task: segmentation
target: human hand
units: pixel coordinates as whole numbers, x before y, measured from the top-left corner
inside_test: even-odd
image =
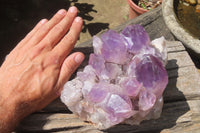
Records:
[[[73,48],[78,38],[81,31],[83,22],[81,18],[76,16],[78,11],[75,7],[71,7],[67,12],[63,9],[59,10],[49,21],[45,19],[41,20],[34,28],[10,53],[0,68],[0,127],[0,131],[11,131],[15,126],[18,122],[26,116],[35,111],[41,109],[47,105],[53,100],[59,96],[61,90],[65,82],[69,79],[71,75],[81,63],[85,57],[82,53],[78,52],[68,55]],[[10,127],[5,127],[10,125]]]

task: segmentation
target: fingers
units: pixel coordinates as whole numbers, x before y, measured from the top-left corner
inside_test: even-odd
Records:
[[[63,61],[74,47],[75,44],[80,34],[82,27],[83,22],[81,17],[76,17],[73,22],[70,30],[67,35],[65,35],[58,45],[56,45],[52,51],[52,56],[55,57],[55,56],[59,57],[59,62],[62,64]]]
[[[47,22],[49,21],[47,19],[43,19],[39,22],[38,23],[32,30],[32,31],[27,34],[25,38],[21,41],[20,42],[17,46],[19,49],[21,47],[30,40],[33,36],[38,30],[39,29]]]
[[[47,24],[51,22],[52,23],[51,21],[55,21],[56,20],[53,20],[57,18],[55,16],[59,16],[60,15],[56,15],[45,25],[39,30],[38,31],[36,34],[39,33],[41,34],[37,35],[35,35],[34,38],[38,38],[38,36],[40,36],[39,38],[43,36],[44,36],[44,39],[40,40],[40,39],[37,39],[41,41],[39,43],[39,44],[34,47],[32,51],[32,54],[30,54],[30,59],[32,59],[36,57],[39,53],[43,52],[47,52],[53,48],[55,48],[54,47],[66,33],[69,29],[71,26],[73,22],[75,17],[76,17],[78,11],[76,7],[70,7],[68,11],[69,12],[65,12],[65,10],[61,10],[56,14],[62,14],[60,13],[61,11],[63,15],[64,13],[65,14],[63,18],[62,19],[58,19],[61,21],[54,23],[53,27],[50,27],[52,28],[47,31],[49,32],[45,34],[40,33],[40,32],[42,32],[44,28],[43,27],[48,27]],[[30,40],[34,42],[34,39]],[[82,22],[81,25],[82,27]],[[37,42],[36,40],[35,42]],[[34,45],[33,43],[32,45]]]
[[[39,44],[40,46],[49,49],[47,50],[51,50],[54,46],[55,45],[61,40],[60,39],[64,36],[71,26],[73,21],[76,16],[78,11],[76,7],[70,7],[65,17],[57,24],[53,27],[45,37],[40,43],[41,43],[41,45]]]
[[[35,45],[36,45],[47,35],[50,30],[64,18],[67,12],[63,9],[59,10],[51,19],[52,20],[50,20],[46,23],[38,30],[37,29],[37,33],[36,31],[34,35],[29,41],[29,45],[28,48],[30,48]]]
[[[82,62],[84,59],[84,54],[79,52],[75,52],[77,53],[74,53],[67,57],[63,63],[61,67],[60,73],[57,84],[57,88],[59,89],[58,92],[68,80],[74,72]]]

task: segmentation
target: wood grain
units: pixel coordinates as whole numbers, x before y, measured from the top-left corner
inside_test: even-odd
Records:
[[[164,23],[162,16],[161,8],[156,8],[156,9],[144,14],[117,27],[115,30],[119,32],[127,25],[132,24],[140,24],[145,27],[151,38],[152,39],[163,36],[168,40],[174,42],[167,42],[168,59],[168,63],[166,66],[169,78],[169,82],[167,87],[164,93],[164,101],[165,101],[162,114],[160,118],[155,120],[150,120],[142,122],[140,126],[135,126],[120,124],[116,126],[106,130],[100,131],[93,125],[89,123],[83,121],[69,111],[66,106],[57,99],[49,105],[44,109],[27,117],[24,121],[21,122],[16,132],[52,132],[83,133],[101,133],[105,132],[114,133],[153,133],[157,132],[166,133],[195,133],[200,132],[200,76],[191,59],[184,47],[180,42],[174,41],[176,40]],[[90,54],[94,50],[91,48],[92,40],[88,40],[88,41],[76,47],[74,51],[82,51],[86,55],[86,59],[83,63],[80,69],[86,65]]]

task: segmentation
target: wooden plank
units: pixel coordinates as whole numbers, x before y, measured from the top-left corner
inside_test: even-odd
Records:
[[[185,67],[169,70],[168,71],[169,78],[169,82],[164,93],[164,98],[165,102],[173,102],[179,100],[184,100],[189,99],[187,100],[196,99],[200,99],[200,88],[199,90],[200,84],[200,77],[197,73],[197,71],[195,67],[193,66],[188,66],[190,67]],[[45,109],[44,109],[41,111],[48,112],[64,112],[68,113],[70,112],[62,102],[58,99],[57,100],[48,105]],[[191,79],[193,80],[188,80]]]
[[[19,125],[20,129],[18,129],[18,131],[22,131],[26,132],[29,131],[38,132],[43,130],[46,131],[52,131],[57,130],[57,131],[61,130],[76,129],[80,128],[81,127],[89,125],[89,123],[87,123],[78,118],[76,115],[72,114],[53,113],[46,114],[42,113],[41,113],[39,114],[33,114],[28,117]],[[21,126],[22,125],[24,126]]]
[[[37,112],[41,113],[43,112],[44,113],[66,113],[71,114],[72,113],[67,107],[64,103],[61,102],[60,98],[57,98],[57,99],[50,103],[50,104],[40,111]]]
[[[193,66],[189,66],[191,67],[185,67],[177,69],[175,69],[168,71],[168,75],[170,76],[169,81],[169,82],[166,89],[164,93],[164,101],[167,102],[171,102],[183,100],[200,99],[200,88],[199,90],[200,84],[200,77],[198,73],[197,72],[196,68]]]
[[[180,113],[180,110],[188,108],[185,104],[183,107],[183,101],[179,102],[175,102],[175,101],[195,99],[199,99],[200,95],[199,85],[200,86],[199,76],[196,72],[196,68],[193,66],[186,66],[188,67],[183,67],[175,69],[168,70],[169,80],[169,84],[166,89],[164,96],[167,103],[163,106],[169,108],[176,106],[180,107],[179,103],[181,103],[181,109],[173,110],[173,108],[171,112],[176,112]],[[91,129],[87,127],[81,127],[86,125],[84,124],[86,123],[80,123],[80,120],[72,114],[51,114],[54,116],[48,117],[47,122],[44,122],[50,124],[38,129],[38,126],[32,127],[33,121],[35,121],[36,119],[36,124],[40,123],[40,127],[43,120],[43,123],[49,114],[35,114],[31,116],[33,118],[27,118],[30,120],[24,122],[32,125],[23,125],[23,130],[32,131],[45,130],[58,130],[66,130],[70,129],[70,133],[71,132],[74,132],[72,130],[78,131],[85,130],[97,132],[94,128]],[[184,122],[179,121],[176,128],[177,133],[180,129],[180,133],[182,130],[179,128],[182,126],[186,126],[188,131],[189,130],[193,131],[194,127],[192,128],[190,127],[195,125],[194,124],[190,122]],[[51,105],[54,105],[48,109],[46,109],[50,112],[53,110],[58,109],[57,111],[58,113],[60,108],[63,112],[66,108],[64,105],[59,103],[61,101],[57,100],[58,101]],[[137,130],[134,128],[134,131],[146,130],[144,131],[150,130],[150,129],[141,129],[137,127]],[[64,120],[64,122],[60,120],[58,121],[54,119],[58,118],[57,117],[57,115]],[[176,130],[173,128],[171,129],[167,129],[163,131],[163,132],[171,130]],[[75,118],[75,124],[67,123],[73,121]],[[196,105],[195,100],[192,104],[192,105],[194,109],[194,105]],[[157,129],[157,127],[154,129],[151,126],[151,130],[158,130]],[[200,111],[198,110],[199,106],[196,106],[197,112]],[[52,125],[56,125],[51,129],[50,127],[54,126]],[[128,125],[127,131],[129,131],[129,127]],[[163,111],[164,112],[166,112],[164,107]],[[55,124],[56,121],[60,124]],[[147,124],[151,123],[149,120]],[[38,123],[37,119],[40,119]],[[187,80],[189,79],[194,79],[192,80]],[[70,124],[73,125],[73,126],[70,126]],[[72,129],[71,128],[74,126],[74,128]],[[68,121],[66,120],[64,119],[68,119]],[[132,129],[133,127],[131,127],[131,131]],[[149,126],[146,127],[150,128]],[[177,104],[179,105],[174,105]],[[58,106],[59,108],[56,107]],[[187,109],[190,110],[192,109]],[[40,115],[42,116],[37,116]],[[45,117],[40,117],[43,116]],[[78,127],[80,128],[75,128]]]
[[[126,132],[130,132],[153,131],[158,131],[167,132],[176,130],[177,131],[183,131],[180,127],[187,127],[183,130],[192,130],[191,126],[195,126],[192,124],[198,124],[200,121],[200,100],[191,100],[187,101],[183,101],[168,103],[164,104],[163,111],[163,112],[160,118],[155,120],[150,120],[142,122],[141,125],[137,126],[126,125],[122,124],[116,125],[116,126],[104,131],[105,132],[115,132],[119,133]],[[50,131],[48,132],[55,131],[67,131],[76,132],[78,129],[80,132],[84,129],[83,126],[92,132],[94,132],[98,131],[96,128],[89,123],[84,122],[77,117],[76,115],[72,114],[55,113],[45,114],[42,113],[38,114],[34,114],[26,118],[21,125],[19,131],[27,132],[31,131],[33,132]],[[200,127],[197,127],[197,129],[200,129]]]
[[[23,121],[19,127],[19,132],[62,132],[75,133],[80,132],[99,133],[106,132],[113,133],[118,133],[125,132],[129,133],[144,132],[159,132],[168,133],[181,132],[194,133],[200,131],[200,88],[199,90],[200,82],[200,77],[191,59],[180,42],[175,42],[171,43],[167,43],[168,57],[168,63],[166,67],[168,72],[169,78],[169,83],[164,93],[164,97],[165,103],[163,108],[163,112],[160,118],[156,120],[151,120],[142,122],[142,124],[138,126],[133,126],[120,124],[114,127],[104,131],[101,131],[97,129],[92,125],[81,120],[67,109],[65,105],[61,103],[59,99],[53,102],[43,110],[28,117]],[[145,28],[149,34],[151,39],[155,39],[157,37],[164,36],[168,40],[175,40],[173,36],[168,29],[164,23],[162,16],[161,8],[158,8],[150,12],[144,14],[119,26],[115,30],[119,32],[127,25],[132,24],[140,24],[145,27]],[[92,40],[90,40],[76,47],[74,51],[80,51],[86,54],[86,59],[82,65],[79,69],[81,69],[87,64],[90,52],[93,52],[92,45]]]
[[[161,7],[159,7],[155,9],[140,16],[125,23],[116,28],[116,31],[120,31],[126,26],[132,24],[139,24],[143,26],[148,33],[151,39],[152,40],[159,37],[164,36],[167,40],[174,41],[175,39],[173,35],[172,35],[170,31],[165,24],[165,23],[162,16],[162,11]]]
[[[163,19],[162,15],[162,11],[161,7],[159,7],[151,11],[141,15],[120,25],[113,29],[114,30],[118,32],[121,32],[126,26],[134,24],[139,24],[143,26],[149,35],[151,39],[152,40],[159,37],[164,36],[166,40],[173,41],[176,39],[174,37],[168,28],[167,27]],[[75,46],[77,48],[82,48],[91,47],[92,45],[92,39],[89,40],[85,42]]]
[[[178,100],[182,100],[186,98],[193,99],[199,98],[200,95],[198,86],[200,86],[200,79],[197,73],[197,71],[195,67],[188,54],[184,51],[179,50],[183,50],[184,49],[183,45],[179,42],[176,41],[168,44],[168,51],[169,55],[168,62],[167,66],[169,79],[169,83],[167,87],[164,96],[165,94],[165,100],[169,102],[170,101],[180,99]],[[57,101],[55,101],[49,105],[43,110],[41,111],[48,112],[65,112],[66,108],[64,104],[60,103],[60,102],[59,98]],[[81,50],[86,54],[86,58],[87,58],[84,62],[81,67],[81,69],[87,64],[90,52],[92,52],[92,50],[87,50],[87,48],[84,52],[84,48],[78,49]],[[188,91],[188,88],[192,88],[192,90],[190,89],[192,91]],[[176,50],[181,51],[179,53],[178,54]],[[195,79],[193,80],[187,80],[189,79]],[[74,78],[75,74],[74,75],[72,78]],[[67,112],[69,112],[68,109]],[[181,61],[183,60],[184,62]]]
[[[143,123],[139,126],[138,126],[118,125],[112,129],[109,129],[109,133],[119,132],[128,132],[132,133],[137,132],[163,132],[167,133],[169,132],[174,133],[175,130],[181,132],[188,129],[192,129],[191,127],[200,122],[200,115],[199,117],[200,111],[196,109],[199,108],[200,102],[199,100],[193,100],[191,101],[183,101],[171,103],[164,104],[163,112],[160,118],[156,120],[152,120],[141,122]],[[191,133],[196,129],[194,128]],[[197,127],[199,131],[200,127]]]
[[[168,48],[173,47],[182,46],[184,49],[185,50],[184,46],[183,45],[180,41],[167,41],[166,44],[167,42],[167,46]]]
[[[168,56],[168,65],[167,63],[166,68],[167,70],[171,69],[185,67],[190,66],[194,66],[194,64],[191,59],[190,57],[186,51],[182,51],[182,52],[169,53]]]
[[[173,69],[173,68],[189,66],[194,65],[194,64],[191,59],[187,52],[186,52],[184,47],[181,42],[175,41],[169,42],[167,41],[168,60],[168,63],[166,67],[168,69]],[[83,67],[88,64],[89,54],[93,52],[93,48],[91,47],[82,47],[80,48],[75,48],[74,51],[79,51],[84,53],[86,57],[86,58],[82,64],[81,67]]]
[[[172,41],[166,40],[167,49],[168,53],[176,52],[181,51],[186,51],[184,46],[183,45],[180,41]],[[91,53],[93,53],[92,42],[93,41],[89,41],[90,44],[89,45],[88,43],[89,47],[85,46],[85,44],[81,45],[81,47],[75,47],[73,51],[71,52],[78,52],[76,51],[82,52],[87,55]]]
[[[185,47],[183,46],[181,42],[177,41],[166,41],[167,48],[167,52],[170,53],[174,53],[172,52],[176,53],[174,52],[180,52],[185,51]]]

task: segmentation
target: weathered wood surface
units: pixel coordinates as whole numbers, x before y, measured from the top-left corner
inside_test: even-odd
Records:
[[[167,133],[200,133],[200,76],[197,71],[191,59],[186,51],[184,47],[181,43],[176,41],[165,25],[163,19],[162,20],[161,7],[154,10],[143,15],[120,26],[115,29],[117,31],[121,31],[126,25],[133,24],[137,23],[143,25],[149,34],[152,40],[153,39],[164,35],[166,39],[174,42],[169,44],[167,42],[168,52],[168,63],[166,67],[169,77],[169,83],[164,93],[164,101],[165,101],[162,114],[160,118],[155,120],[151,120],[142,122],[140,126],[133,126],[121,124],[115,126],[107,130],[102,131],[97,129],[89,123],[83,121],[69,111],[65,105],[61,103],[59,99],[56,100],[40,112],[35,113],[26,118],[20,125],[17,132],[52,132],[83,133],[101,133],[105,132],[114,133],[137,133],[135,132],[150,133],[158,132]],[[92,52],[91,44],[91,40],[87,41],[89,42],[84,43],[76,48],[75,50],[84,52],[87,58],[81,67],[87,64],[88,55]]]

